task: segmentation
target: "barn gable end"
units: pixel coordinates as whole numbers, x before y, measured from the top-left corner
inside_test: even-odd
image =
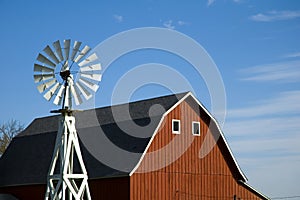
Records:
[[[130,181],[130,194],[132,200],[139,199],[221,199],[268,199],[266,197],[247,185],[245,177],[237,163],[218,125],[208,112],[194,97],[191,93],[189,93],[165,113],[143,156],[136,168],[131,174]],[[174,119],[180,121],[180,134],[172,133],[172,124]],[[193,135],[193,122],[200,122],[200,135]]]

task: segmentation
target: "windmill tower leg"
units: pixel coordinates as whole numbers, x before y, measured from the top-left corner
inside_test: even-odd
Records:
[[[75,117],[71,115],[73,113],[63,110],[61,115],[59,119],[59,127],[56,139],[54,151],[48,174],[47,181],[47,187],[45,196],[45,200],[55,200],[60,199],[67,200],[82,200],[84,199],[91,200],[91,198],[88,183],[88,177],[86,169],[83,161],[78,138],[77,133],[75,127]],[[74,172],[74,165],[73,167],[74,158],[77,158],[81,172],[77,173]]]

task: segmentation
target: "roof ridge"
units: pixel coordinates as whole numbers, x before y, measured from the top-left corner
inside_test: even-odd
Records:
[[[179,100],[185,96],[185,95],[189,93],[188,91],[186,92],[176,93],[171,94],[167,94],[163,96],[158,96],[152,97],[145,99],[141,99],[128,102],[120,103],[112,105],[106,105],[102,107],[98,107],[85,110],[82,111],[88,111],[96,109],[101,109],[114,107],[123,106],[123,105],[139,103],[147,101],[151,101],[156,99],[165,98],[173,96],[179,97],[179,99],[177,100]]]

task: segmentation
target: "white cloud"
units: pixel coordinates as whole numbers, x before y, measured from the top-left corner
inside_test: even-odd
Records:
[[[123,22],[123,16],[119,15],[115,15],[117,14],[113,15],[114,19],[119,23]]]
[[[187,25],[190,23],[180,20],[176,23],[178,23],[178,25],[182,26]]]
[[[231,137],[234,136],[234,137],[238,136],[240,139],[244,137],[251,138],[261,138],[259,139],[273,137],[280,138],[290,136],[294,134],[300,134],[300,117],[268,117],[270,118],[247,119],[237,120],[239,119],[229,120],[225,123],[224,130],[226,134]]]
[[[256,66],[241,70],[241,72],[248,75],[248,77],[240,79],[242,80],[249,81],[279,81],[292,82],[296,82],[300,81],[300,60],[295,60],[297,61],[289,61],[285,62],[262,65]]]
[[[266,13],[265,14],[261,13],[251,16],[250,17],[251,20],[256,21],[263,22],[267,22],[283,20],[289,20],[294,19],[300,17],[300,11],[292,11],[286,10],[288,11],[270,11]]]
[[[164,26],[169,29],[175,29],[175,25],[174,27],[173,22],[172,20],[167,20],[169,21],[165,21],[163,24],[163,26]]]
[[[300,114],[300,90],[295,90],[297,91],[289,91],[280,93],[277,97],[271,99],[263,100],[258,101],[253,103],[252,106],[251,106],[244,108],[231,109],[227,110],[227,117],[230,118],[239,118],[237,119],[245,118],[258,117],[279,116],[289,114]]]
[[[175,29],[176,27],[175,25],[177,24],[179,26],[185,26],[189,24],[190,23],[182,20],[180,20],[173,22],[173,20],[168,20],[163,22],[163,26],[169,29]],[[162,20],[161,21],[162,23]]]
[[[300,57],[300,52],[295,52],[297,53],[293,53],[285,55],[284,58],[296,58]]]
[[[277,95],[267,99],[260,99],[253,102],[245,107],[229,109],[227,111],[227,118],[223,128],[224,132],[227,137],[230,146],[243,170],[249,179],[249,183],[263,193],[270,197],[283,196],[287,196],[295,194],[299,194],[299,189],[295,185],[300,185],[300,180],[294,177],[299,177],[300,173],[298,169],[300,161],[300,90],[294,90],[277,93]],[[242,80],[261,82],[263,81],[280,82],[290,82],[298,84],[300,81],[300,59],[296,60],[251,67],[240,71],[245,76]],[[299,56],[298,52],[284,56],[287,58],[295,58]],[[281,187],[284,183],[285,187]]]
[[[263,193],[270,197],[279,196],[287,196],[295,194],[299,194],[298,189],[295,185],[300,185],[300,180],[295,177],[299,177],[300,151],[300,91],[281,92],[277,97],[264,100],[259,100],[248,107],[228,110],[228,119],[225,124],[224,128],[224,132],[228,139],[230,146],[243,170],[249,179],[249,183]],[[283,183],[286,187],[281,187]]]
[[[216,0],[208,0],[207,2],[207,6],[211,6],[214,2],[215,3]],[[232,2],[236,3],[240,3],[244,0],[232,0]]]
[[[207,6],[208,6],[212,5],[215,1],[216,0],[208,0],[207,2]]]
[[[299,196],[300,173],[299,169],[300,163],[300,155],[296,156],[284,156],[279,159],[273,158],[275,157],[252,158],[238,159],[241,165],[243,170],[246,174],[249,179],[249,184],[260,191],[273,199],[272,197],[295,196]],[[291,198],[296,200],[300,198]]]
[[[237,159],[243,171],[249,179],[249,183],[257,189],[270,197],[279,196],[288,196],[288,194],[297,194],[298,188],[293,185],[300,185],[300,180],[294,177],[299,177],[300,151],[300,133],[299,116],[291,119],[287,118],[259,120],[237,121],[228,124],[226,132],[229,139],[229,144]],[[231,135],[235,130],[230,129],[236,125],[240,125],[239,136],[241,137]],[[281,187],[284,182],[285,187]],[[269,122],[265,123],[268,120]]]

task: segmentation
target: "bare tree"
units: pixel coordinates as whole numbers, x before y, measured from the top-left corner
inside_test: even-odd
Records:
[[[6,149],[13,138],[14,137],[24,129],[24,125],[19,122],[20,121],[14,120],[13,119],[1,125],[0,126],[0,156],[2,156],[2,155]]]

